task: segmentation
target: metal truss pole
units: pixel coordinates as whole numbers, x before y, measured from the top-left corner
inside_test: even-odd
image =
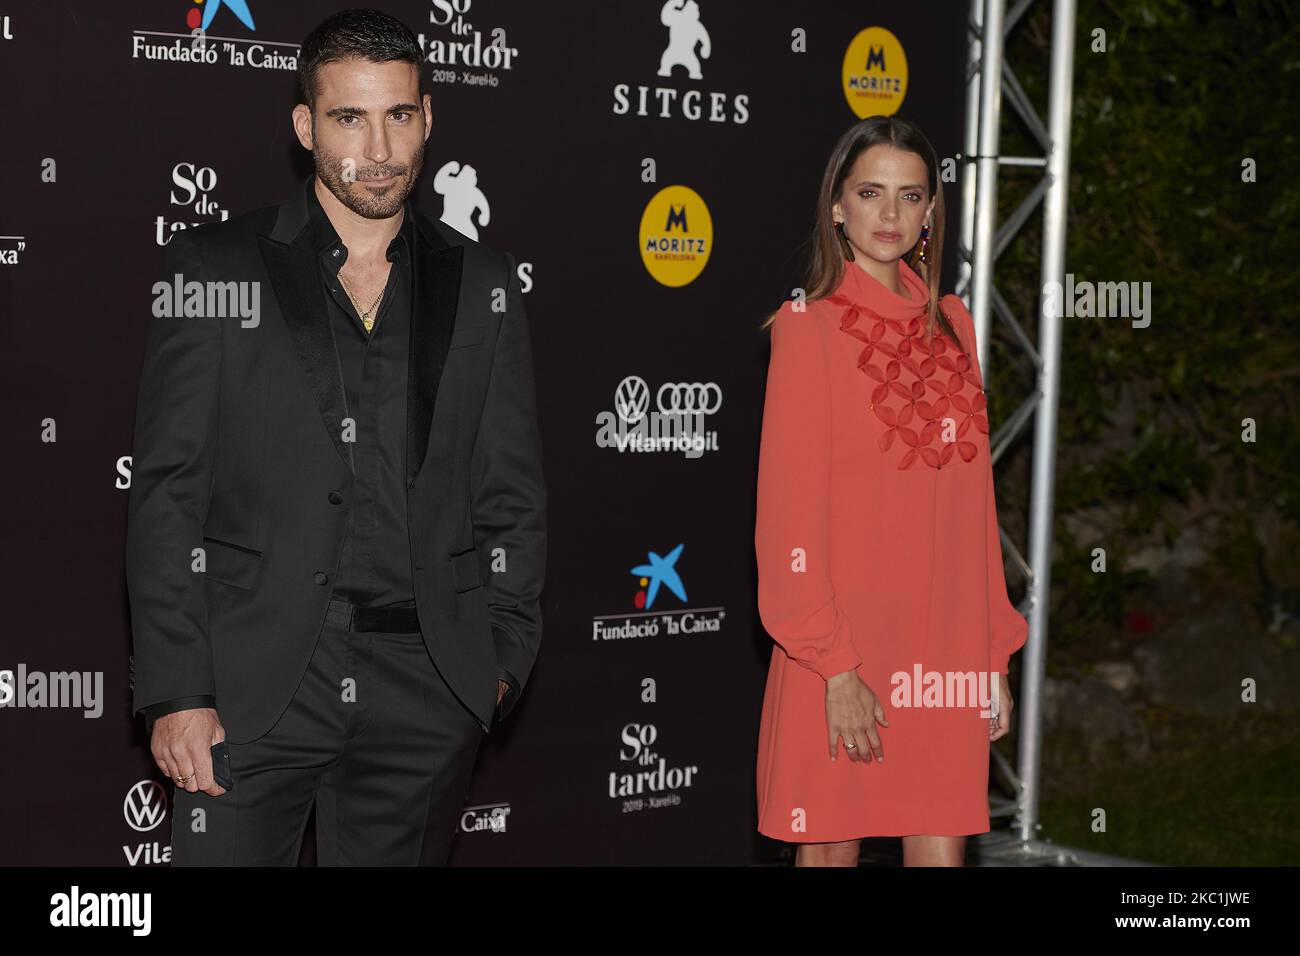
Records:
[[[1018,348],[1031,360],[1036,372],[1035,387],[989,439],[994,463],[1016,437],[1034,423],[1027,559],[1003,531],[1002,550],[1029,584],[1020,608],[1029,621],[1029,635],[1022,657],[1017,768],[1012,769],[997,750],[992,751],[997,768],[1018,793],[1014,800],[991,802],[991,816],[1015,815],[1011,836],[994,833],[978,842],[982,861],[989,864],[1124,865],[1137,862],[1061,847],[1038,839],[1043,723],[1042,711],[1048,625],[1062,319],[1045,308],[1045,289],[1064,280],[1076,0],[1053,0],[1047,125],[1042,122],[1004,55],[1004,39],[1036,0],[1018,0],[1008,14],[1005,0],[971,0],[967,90],[967,117],[963,148],[968,165],[963,179],[960,263],[957,292],[966,295],[974,323],[984,382],[990,382],[989,326],[994,315],[1004,322]],[[1041,201],[1043,208],[1040,283],[1037,304],[1037,339],[1032,342],[995,286],[996,262]],[[1035,166],[1044,174],[1003,224],[998,222],[999,171],[1002,166]],[[1003,96],[1043,151],[1041,156],[1008,156],[999,151]]]

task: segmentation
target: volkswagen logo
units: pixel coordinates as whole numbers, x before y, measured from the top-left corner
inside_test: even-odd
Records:
[[[125,800],[123,809],[126,823],[138,832],[146,832],[155,828],[165,819],[167,808],[167,798],[164,788],[154,780],[142,780],[132,787]]]
[[[644,379],[634,374],[624,378],[616,388],[615,399],[615,409],[619,417],[624,423],[632,425],[644,418],[648,405],[648,386]]]

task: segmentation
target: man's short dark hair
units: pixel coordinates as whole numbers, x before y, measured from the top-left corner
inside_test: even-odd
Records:
[[[297,75],[299,102],[306,104],[314,111],[317,71],[327,63],[353,58],[376,62],[402,61],[411,63],[420,69],[424,56],[416,37],[402,22],[387,14],[374,9],[350,9],[336,13],[319,24],[303,41],[300,51]]]

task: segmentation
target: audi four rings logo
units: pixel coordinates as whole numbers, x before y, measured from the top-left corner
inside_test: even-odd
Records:
[[[656,393],[656,403],[660,413],[666,415],[691,414],[713,414],[719,410],[722,402],[722,389],[717,383],[684,383],[664,382]],[[620,419],[628,425],[634,425],[645,417],[649,401],[649,385],[639,376],[631,375],[624,378],[615,389],[615,406]]]

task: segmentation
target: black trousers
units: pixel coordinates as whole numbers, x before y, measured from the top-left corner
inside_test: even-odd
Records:
[[[468,791],[471,773],[484,733],[476,718],[454,695],[434,666],[420,633],[358,632],[349,628],[347,615],[332,605],[307,670],[287,709],[269,732],[253,742],[229,745],[234,788],[219,796],[174,789],[171,865],[296,866],[309,814],[315,804],[318,865],[445,865]]]

